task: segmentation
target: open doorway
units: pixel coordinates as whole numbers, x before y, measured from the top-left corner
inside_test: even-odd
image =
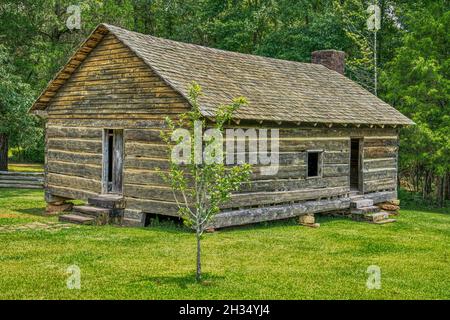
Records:
[[[103,193],[123,194],[123,152],[124,148],[123,143],[123,130],[115,129],[105,129],[103,136],[103,169],[102,188]]]
[[[360,151],[361,143],[361,139],[351,139],[350,166],[350,189],[356,191],[361,191],[361,155]]]

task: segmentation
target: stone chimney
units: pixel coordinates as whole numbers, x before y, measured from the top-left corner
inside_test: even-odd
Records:
[[[317,64],[321,64],[332,70],[344,75],[345,65],[345,52],[341,51],[333,50],[321,50],[312,52],[312,63]]]

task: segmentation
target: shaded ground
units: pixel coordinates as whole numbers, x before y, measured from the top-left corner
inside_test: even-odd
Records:
[[[30,222],[32,223],[20,224],[12,224],[0,225],[0,233],[16,232],[23,231],[55,231],[53,232],[59,231],[62,229],[66,229],[76,227],[75,225],[71,224],[67,224],[55,222],[44,222],[46,223],[38,222]]]
[[[320,218],[321,227],[317,229],[298,226],[294,220],[225,230],[206,235],[203,242],[205,282],[199,285],[194,282],[195,255],[195,243],[193,234],[181,227],[171,224],[157,224],[150,228],[124,228],[111,226],[99,227],[82,226],[48,232],[45,228],[33,228],[11,232],[0,232],[0,299],[197,299],[450,299],[450,214],[448,209],[428,211],[403,210],[395,224],[376,225],[335,218]],[[13,229],[19,226],[33,224],[56,225],[56,217],[43,217],[43,190],[30,190],[0,189],[0,227]],[[374,264],[381,268],[381,290],[370,290],[366,288],[367,268]],[[81,269],[81,290],[68,290],[65,283],[70,275],[66,269],[74,264]]]

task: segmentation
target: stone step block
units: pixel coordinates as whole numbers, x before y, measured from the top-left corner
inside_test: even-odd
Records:
[[[365,220],[367,220],[371,222],[378,222],[380,221],[389,219],[389,214],[386,212],[376,212],[378,213],[373,213],[364,215]]]
[[[354,208],[351,209],[351,214],[364,214],[375,213],[380,212],[380,208],[377,206],[369,206],[367,207],[363,207],[358,209]]]
[[[355,208],[359,209],[360,208],[373,206],[374,203],[372,199],[359,199],[361,200],[357,200],[351,201],[350,206],[351,208]]]
[[[59,216],[59,220],[60,222],[64,222],[78,224],[86,225],[90,225],[94,224],[95,220],[93,217],[89,217],[80,215],[72,214],[67,214]]]
[[[74,206],[73,209],[74,212],[78,212],[83,214],[86,215],[93,216],[95,217],[107,215],[108,216],[110,215],[112,210],[111,209],[95,207],[91,206]]]
[[[123,196],[117,195],[100,195],[100,196],[88,198],[88,204],[95,207],[110,209],[117,209],[124,208],[125,206],[125,202]]]

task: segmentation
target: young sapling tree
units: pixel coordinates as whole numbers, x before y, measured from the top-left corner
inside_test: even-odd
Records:
[[[195,231],[197,248],[197,257],[196,280],[200,281],[202,276],[201,261],[201,241],[203,233],[210,227],[213,219],[220,210],[221,205],[230,200],[232,193],[239,190],[242,184],[248,182],[251,172],[251,166],[247,164],[229,166],[224,163],[223,150],[223,137],[224,125],[230,122],[235,111],[242,106],[247,104],[245,98],[236,98],[230,105],[223,105],[218,108],[213,124],[209,123],[209,129],[207,120],[201,114],[198,99],[202,94],[200,85],[193,82],[189,90],[189,99],[192,106],[190,111],[182,115],[175,121],[167,117],[166,122],[168,130],[161,132],[161,136],[168,148],[169,160],[169,165],[167,170],[158,169],[164,181],[171,187],[175,201],[178,207],[178,212],[186,225]]]

